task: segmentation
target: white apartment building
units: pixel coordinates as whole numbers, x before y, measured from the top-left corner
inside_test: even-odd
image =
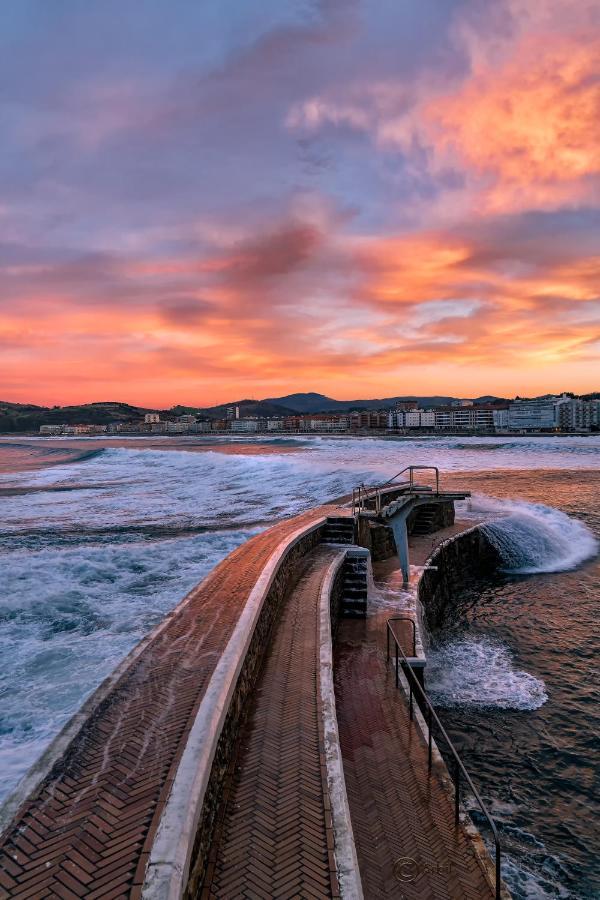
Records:
[[[444,409],[434,411],[436,429],[444,430],[445,429],[451,429],[453,426],[452,410]]]
[[[559,427],[564,431],[576,431],[589,430],[591,426],[591,403],[582,400],[571,398],[561,398],[557,403],[557,418]]]
[[[433,428],[435,425],[435,413],[431,411],[420,410],[393,410],[388,413],[388,422],[387,427],[391,429],[398,428],[424,428],[422,427]]]
[[[309,426],[311,431],[326,432],[342,432],[348,430],[348,417],[344,416],[333,416],[330,418],[320,417],[309,420]]]
[[[508,414],[508,429],[513,430],[533,431],[546,430],[554,430],[558,427],[556,398],[525,401],[516,401],[510,404]]]
[[[585,401],[577,398],[573,398],[563,394],[563,396],[525,401],[517,401],[509,405],[508,426],[510,430],[538,431],[542,430],[583,431],[589,431],[598,415],[597,401]]]
[[[160,415],[157,413],[149,413],[144,415],[144,420],[145,424],[154,424],[160,422]]]
[[[493,410],[492,417],[493,415],[493,425],[495,430],[499,431],[508,430],[508,408],[498,408]]]
[[[259,428],[259,419],[243,418],[241,419],[235,419],[231,421],[230,426],[232,432],[243,433],[248,433],[257,432]]]

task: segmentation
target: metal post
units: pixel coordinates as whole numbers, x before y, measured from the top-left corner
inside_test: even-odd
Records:
[[[413,680],[409,679],[409,697],[410,717],[411,722],[413,719],[413,692],[412,681]]]
[[[500,900],[501,896],[501,870],[500,853],[498,847],[496,847],[495,869],[496,883],[496,887],[495,894],[496,900]]]
[[[431,774],[432,764],[432,718],[431,709],[428,708],[428,770]]]
[[[398,646],[396,641],[395,663],[396,684],[396,688],[398,688],[399,684],[398,658]]]
[[[458,826],[459,822],[459,815],[460,793],[460,768],[457,760],[455,764],[455,825]]]
[[[390,654],[390,627],[388,623],[386,630],[387,634],[387,661],[389,664]]]

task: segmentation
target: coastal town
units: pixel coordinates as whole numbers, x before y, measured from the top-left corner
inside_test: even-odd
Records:
[[[450,405],[420,408],[417,400],[401,400],[390,409],[370,410],[359,409],[346,412],[320,412],[275,416],[246,415],[240,405],[228,406],[223,417],[189,413],[178,415],[168,412],[147,412],[142,418],[105,424],[42,424],[38,431],[43,436],[117,434],[189,434],[228,433],[242,435],[278,433],[293,434],[297,433],[354,434],[363,433],[422,434],[443,432],[447,434],[558,433],[587,433],[600,431],[600,399],[585,399],[563,394],[527,400],[484,402],[466,399],[453,400]]]

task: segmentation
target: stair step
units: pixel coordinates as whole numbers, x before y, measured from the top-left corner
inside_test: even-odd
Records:
[[[366,557],[362,555],[349,555],[344,562],[342,572],[342,587],[341,614],[345,617],[363,618],[367,615],[368,593],[367,577],[368,573],[368,563]],[[354,537],[354,527],[341,530],[350,537],[352,544]],[[336,526],[333,533],[339,533],[340,529]],[[331,530],[327,527],[326,534]]]

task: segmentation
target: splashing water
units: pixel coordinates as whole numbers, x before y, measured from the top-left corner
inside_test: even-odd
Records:
[[[598,553],[598,541],[584,523],[558,510],[548,506],[521,501],[497,500],[489,497],[475,496],[464,513],[471,517],[488,520],[481,527],[498,552],[504,564],[503,571],[518,574],[553,573],[571,570]]]
[[[432,649],[428,655],[427,674],[427,690],[436,703],[448,707],[466,705],[504,709],[534,710],[548,700],[543,680],[515,668],[512,655],[506,647],[489,639],[461,637],[441,644]]]

